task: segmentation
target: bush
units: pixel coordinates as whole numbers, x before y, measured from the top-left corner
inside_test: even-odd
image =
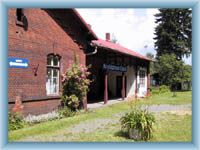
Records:
[[[160,93],[165,93],[170,92],[170,90],[169,86],[163,85],[162,85],[159,87]]]
[[[169,86],[163,85],[155,87],[151,87],[151,92],[153,95],[156,94],[161,94],[165,93],[170,92],[170,90]]]
[[[59,111],[59,117],[61,118],[70,117],[75,115],[75,112],[73,111],[69,108],[65,106],[66,107],[61,108]]]
[[[25,126],[25,122],[23,120],[22,116],[18,113],[13,113],[9,112],[8,116],[9,124],[8,129],[9,127],[9,131],[14,130],[20,129],[24,127]]]
[[[77,110],[80,104],[80,102],[77,96],[73,94],[74,95],[68,96],[62,96],[62,100],[64,104],[68,104],[66,105],[71,108],[73,110]]]
[[[86,77],[88,77],[90,73],[87,70],[89,69],[86,67],[78,64],[76,57],[75,56],[75,61],[72,65],[70,69],[64,74],[62,76],[63,91],[62,96],[62,100],[63,104],[69,107],[73,110],[77,110],[77,108],[81,107],[81,104],[83,104],[83,101],[86,96],[87,96],[87,92],[89,91],[89,85],[91,81]]]
[[[155,122],[155,118],[153,114],[148,112],[146,109],[142,110],[141,108],[137,107],[135,107],[133,111],[130,112],[125,114],[125,116],[121,117],[120,121],[121,123],[122,130],[124,130],[129,133],[129,138],[136,140],[142,140],[146,141],[153,137],[153,125]]]
[[[160,94],[160,92],[159,87],[151,87],[151,94],[154,95]]]

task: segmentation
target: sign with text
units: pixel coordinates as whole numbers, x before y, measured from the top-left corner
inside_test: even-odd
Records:
[[[117,71],[122,72],[126,72],[127,71],[127,67],[123,66],[119,66],[108,64],[103,64],[103,69],[108,70]]]
[[[8,58],[9,68],[28,68],[28,59],[22,58],[10,58],[12,57]]]

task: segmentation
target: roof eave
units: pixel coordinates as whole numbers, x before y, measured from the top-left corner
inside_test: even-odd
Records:
[[[78,12],[77,10],[73,8],[72,10],[74,13],[83,24],[88,31],[94,38],[95,39],[97,40],[98,38],[96,34],[94,32],[89,26],[83,18]]]
[[[93,42],[94,45],[98,47],[105,48],[103,49],[108,49],[114,52],[118,52],[118,53],[126,55],[140,59],[148,61],[152,61],[152,60],[148,58],[144,58],[136,56],[126,53],[120,52],[121,51],[116,51],[116,49],[114,49],[107,47],[104,46]]]

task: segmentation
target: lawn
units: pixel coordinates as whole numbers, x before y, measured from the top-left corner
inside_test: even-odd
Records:
[[[172,92],[168,93],[161,94],[150,96],[149,98],[145,98],[139,101],[141,102],[138,103],[143,104],[151,104],[149,105],[156,104],[168,104],[172,105],[187,104],[191,104],[192,102],[192,92],[190,91],[186,91],[188,92],[176,92],[177,97],[173,97],[173,93]]]
[[[58,120],[50,121],[38,124],[31,126],[18,130],[9,132],[9,141],[100,141],[112,141],[121,142],[123,141],[132,142],[132,140],[128,139],[125,134],[121,130],[119,120],[122,115],[127,112],[131,110],[130,104],[134,104],[129,101],[115,104],[109,106],[91,110],[87,112],[83,113],[83,112],[73,117],[66,118]],[[191,141],[191,119],[191,115],[180,115],[164,112],[159,113],[155,113],[156,119],[156,123],[154,127],[154,138],[150,141]],[[191,104],[191,98],[192,100],[191,92],[181,92],[177,93],[177,97],[172,97],[173,94],[171,93],[164,94],[153,96],[147,99],[144,99],[138,102],[140,104],[146,104],[150,105],[155,104],[171,104],[175,105],[184,104]]]

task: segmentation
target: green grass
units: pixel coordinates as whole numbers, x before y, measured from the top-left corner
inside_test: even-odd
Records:
[[[82,121],[95,119],[100,118],[108,118],[112,116],[112,114],[123,112],[127,111],[130,107],[125,103],[121,104],[123,105],[118,104],[90,111],[86,113],[81,114],[73,117],[65,118],[63,119],[50,121],[42,123],[29,127],[18,130],[13,131],[9,132],[9,141],[13,141],[30,136],[32,136],[42,134],[49,134],[52,132],[58,131],[63,128],[69,127],[76,124],[80,123]]]
[[[156,116],[157,120],[157,122],[154,128],[154,135],[152,139],[149,141],[154,142],[191,142],[192,135],[191,134],[191,116],[189,115],[180,116],[169,114],[162,114],[162,119],[158,116]],[[85,142],[89,141],[110,142],[114,141],[119,142],[133,142],[133,140],[127,138],[127,137],[126,133],[122,132],[120,129],[120,124],[111,124],[106,128],[105,128],[97,130],[91,134],[92,133],[82,133],[77,135],[70,140],[73,141],[80,141]]]
[[[124,113],[130,110],[130,102],[123,102],[120,103],[97,109],[71,117],[58,120],[51,121],[45,122],[28,127],[14,131],[9,131],[9,141],[18,141],[18,140],[22,141],[27,138],[32,137],[41,141],[49,140],[50,141],[66,141],[66,139],[73,141],[108,141],[106,140],[115,141],[132,141],[127,139],[124,135],[120,130],[120,124],[118,123],[109,125],[104,128],[98,129],[94,132],[90,133],[82,133],[72,136],[72,133],[68,132],[67,129],[74,125],[76,125],[84,121],[92,121],[99,118],[114,118],[115,114]],[[163,119],[159,119],[160,117],[159,115],[158,120],[156,126],[155,137],[151,140],[156,141],[170,141],[168,140],[177,141],[191,141],[191,116],[186,116],[180,117],[175,115],[165,114]],[[191,98],[192,100],[191,92],[179,92],[176,97],[172,97],[173,93],[168,93],[160,95],[155,95],[147,99],[147,98],[138,102],[140,104],[187,104],[187,103],[191,104]],[[68,137],[74,137],[71,139]]]
[[[157,119],[158,124],[156,126],[154,136],[152,140],[151,141],[169,142],[173,141],[180,142],[191,142],[192,138],[192,119],[191,115],[177,115],[163,114],[163,116]]]
[[[168,104],[172,105],[187,104],[191,104],[192,102],[192,92],[190,91],[186,91],[188,92],[176,92],[177,97],[173,97],[173,93],[171,92],[162,94],[154,95],[153,95],[148,98],[141,99],[139,102],[139,104],[150,104],[148,105],[157,104]]]

